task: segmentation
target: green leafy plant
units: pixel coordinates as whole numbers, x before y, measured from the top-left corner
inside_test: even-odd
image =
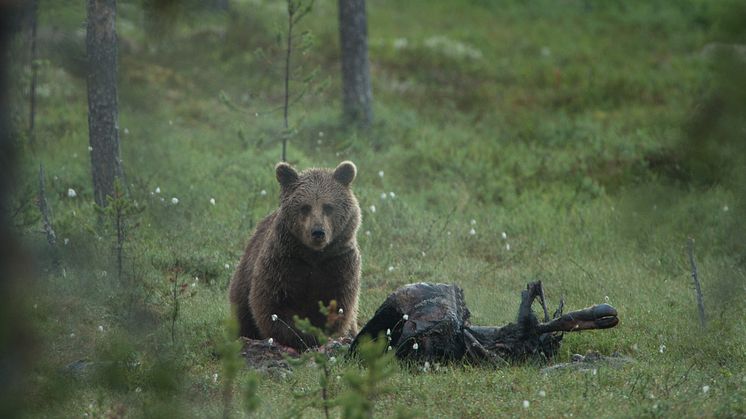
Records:
[[[311,362],[317,366],[321,372],[319,376],[319,385],[317,389],[295,392],[294,396],[299,400],[305,400],[305,403],[300,403],[290,412],[290,416],[299,416],[306,407],[314,407],[323,409],[326,418],[330,418],[330,410],[336,404],[332,397],[331,384],[331,368],[336,361],[336,357],[330,357],[327,353],[314,350],[307,350],[297,359],[289,359],[291,365],[300,366]],[[313,335],[321,348],[329,342],[328,333],[312,324],[308,319],[301,319],[294,315],[294,326],[302,333]],[[328,307],[319,301],[319,310],[328,320],[326,330],[330,330],[331,323],[337,313],[337,303],[333,299]]]
[[[169,284],[168,299],[170,303],[171,310],[169,315],[170,333],[172,346],[176,344],[176,324],[178,320],[180,312],[181,299],[185,297],[192,297],[196,294],[196,290],[192,289],[190,290],[189,282],[179,276],[184,273],[184,269],[179,264],[175,264],[166,274],[167,279]]]
[[[385,350],[389,342],[383,335],[374,340],[364,337],[358,347],[358,352],[361,363],[362,369],[350,369],[343,376],[343,380],[348,388],[340,394],[338,402],[342,409],[342,416],[350,419],[369,418],[373,416],[374,401],[392,390],[385,382],[395,371],[393,355]]]
[[[242,348],[242,340],[234,338],[238,335],[238,324],[234,316],[231,317],[225,321],[223,329],[224,331],[223,339],[219,344],[217,350],[220,357],[223,377],[222,390],[223,418],[229,418],[233,403],[233,396],[234,386],[238,373],[245,364],[240,356],[240,352]],[[259,383],[258,376],[253,372],[251,372],[241,387],[243,405],[244,411],[248,414],[253,413],[259,406],[260,400],[257,394]]]

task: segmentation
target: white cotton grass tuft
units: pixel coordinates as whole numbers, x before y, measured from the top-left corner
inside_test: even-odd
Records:
[[[344,312],[343,308],[339,308],[338,313],[339,315],[343,315],[344,313]]]
[[[215,204],[216,206],[216,202],[214,198],[210,198],[210,201],[209,199],[210,204],[214,206]]]
[[[658,349],[659,353],[663,354],[666,350],[666,346],[665,344],[661,344]]]
[[[371,213],[375,213],[376,212],[376,208],[375,205],[371,205],[369,208],[369,209]],[[366,232],[366,234],[368,233],[370,232]]]
[[[387,198],[387,194],[384,192],[382,192],[380,196],[382,200],[385,200]]]
[[[475,219],[471,219],[470,221],[470,225],[476,225],[476,221]]]
[[[417,342],[416,342],[412,345],[412,349],[414,350],[418,350],[419,348],[419,346]]]
[[[384,171],[382,170],[378,172],[378,176],[381,178],[385,177],[384,176]]]
[[[67,192],[67,196],[70,198],[75,198],[77,195],[76,191],[74,189],[70,188],[69,188]]]
[[[267,191],[263,189],[260,191],[260,195],[262,196],[266,196],[267,195]]]
[[[523,401],[522,405],[524,409],[528,409],[530,406],[530,402],[527,400],[523,400]]]
[[[392,199],[396,198],[396,194],[392,191],[390,192],[389,193],[389,197]]]
[[[406,48],[408,45],[408,40],[405,38],[397,38],[393,41],[393,45],[394,49],[398,50]]]
[[[276,314],[272,314],[271,316],[271,320],[274,322],[276,322],[278,320],[278,316]]]
[[[504,240],[508,239],[507,238],[507,236],[506,232],[503,231],[501,234],[501,238]]]
[[[476,230],[473,228],[471,228],[469,232],[469,235],[473,235],[472,236],[476,235]]]
[[[274,341],[273,338],[270,337],[267,341],[269,345],[273,345]]]
[[[702,390],[703,394],[707,394],[709,392],[710,388],[710,386],[708,385],[704,385],[702,388]]]
[[[172,196],[171,203],[175,205],[179,203],[179,199],[175,197],[173,197]]]
[[[405,314],[402,316],[403,320],[407,321],[409,318],[408,314]]]
[[[154,192],[157,194],[160,194],[161,192],[161,190],[159,186],[157,187],[156,188]]]
[[[393,266],[389,266],[388,269],[389,273],[390,272],[394,271],[395,268]]]
[[[540,390],[538,393],[539,396],[542,397],[546,397],[546,391],[544,390]]]

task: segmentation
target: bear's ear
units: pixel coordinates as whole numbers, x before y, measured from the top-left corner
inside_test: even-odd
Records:
[[[350,161],[344,161],[338,165],[334,172],[333,177],[336,181],[340,182],[343,186],[349,186],[353,181],[355,179],[357,170],[355,165]]]
[[[275,169],[276,173],[276,177],[281,186],[284,188],[288,187],[293,184],[298,180],[298,174],[296,170],[291,166],[287,163],[281,162],[277,164]]]

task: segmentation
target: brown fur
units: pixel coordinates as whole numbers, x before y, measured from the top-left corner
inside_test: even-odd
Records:
[[[230,284],[230,301],[238,317],[241,336],[252,338],[272,338],[279,343],[301,349],[317,345],[315,337],[300,332],[293,327],[293,315],[309,319],[313,325],[324,329],[327,320],[319,311],[319,300],[326,306],[334,299],[344,313],[330,332],[337,334],[355,334],[357,330],[357,309],[359,289],[360,257],[356,236],[360,221],[360,207],[349,186],[356,176],[356,167],[350,162],[342,162],[334,171],[327,169],[311,169],[298,173],[286,163],[276,165],[276,175],[281,186],[280,207],[262,220],[250,240]],[[324,232],[324,239],[312,238],[314,230],[319,237]],[[273,313],[279,317],[279,321],[272,321]]]

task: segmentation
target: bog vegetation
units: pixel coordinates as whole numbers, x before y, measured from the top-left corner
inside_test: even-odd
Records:
[[[85,6],[80,1],[40,1],[35,64],[29,63],[27,35],[17,37],[11,63],[14,118],[23,150],[11,209],[17,230],[36,257],[37,280],[26,285],[22,314],[32,331],[34,365],[25,378],[20,408],[29,416],[241,417],[395,415],[493,417],[497,415],[566,416],[746,416],[746,197],[745,193],[746,11],[740,3],[692,0],[595,2],[585,1],[369,1],[367,6],[375,120],[366,130],[341,126],[337,2],[318,0],[296,29],[304,37],[295,57],[292,91],[306,93],[291,105],[287,131],[283,126],[283,38],[287,9],[282,1],[231,1],[228,12],[193,1],[165,10],[150,10],[139,1],[118,1],[120,138],[125,178],[105,211],[96,210],[90,176],[85,75]],[[287,159],[297,167],[332,167],[349,158],[360,170],[354,188],[364,213],[359,238],[363,263],[359,320],[367,321],[387,295],[401,285],[419,281],[456,283],[463,288],[476,325],[500,325],[514,319],[518,292],[531,280],[542,279],[554,303],[564,296],[569,310],[607,301],[618,309],[621,322],[614,330],[567,335],[556,362],[567,362],[573,353],[618,352],[636,360],[624,366],[542,373],[540,364],[488,369],[466,365],[401,365],[371,356],[364,362],[310,356],[290,371],[252,371],[238,358],[227,301],[227,285],[254,224],[277,206],[279,189],[272,170],[287,135]],[[686,246],[692,237],[707,317],[707,328],[700,327]],[[56,245],[51,251],[37,204],[40,163]],[[38,67],[34,142],[26,141],[31,65]]]

